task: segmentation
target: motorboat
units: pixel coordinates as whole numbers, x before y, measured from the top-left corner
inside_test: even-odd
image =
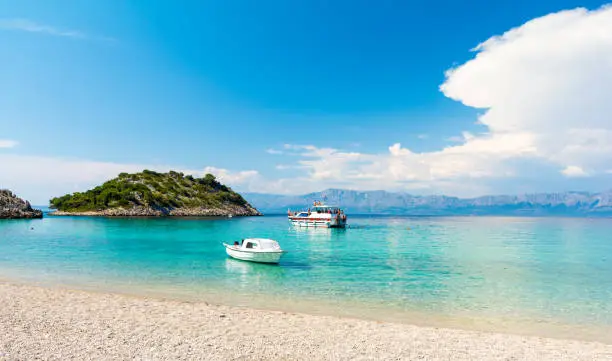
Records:
[[[227,255],[233,258],[241,260],[262,263],[278,263],[283,255],[286,253],[275,240],[262,238],[249,238],[244,240],[240,243],[236,242],[232,245],[226,243],[222,243],[225,247]]]
[[[312,208],[310,208],[306,211],[301,211],[293,212],[289,209],[288,214],[288,218],[293,225],[301,227],[314,227],[337,228],[345,228],[347,223],[347,217],[343,210],[335,206],[326,205],[321,202],[314,202]]]

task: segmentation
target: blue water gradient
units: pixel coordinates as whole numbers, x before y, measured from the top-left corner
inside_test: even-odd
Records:
[[[612,219],[463,217],[437,218],[351,217],[351,229],[341,230],[292,228],[283,216],[225,219],[191,219],[47,217],[42,220],[0,220],[0,277],[105,290],[120,289],[136,293],[156,292],[178,298],[207,300],[214,294],[241,300],[241,304],[249,305],[251,300],[264,299],[274,308],[274,302],[297,305],[327,304],[340,309],[353,309],[357,315],[398,317],[403,314],[420,314],[544,322],[574,325],[612,326]],[[289,252],[278,266],[256,264],[228,259],[221,244],[246,237],[266,237],[275,239]]]

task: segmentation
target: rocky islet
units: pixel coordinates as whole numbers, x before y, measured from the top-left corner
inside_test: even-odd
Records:
[[[18,197],[12,192],[6,189],[0,189],[0,219],[20,219],[24,218],[28,219],[37,218],[42,218],[43,214],[41,210],[35,209],[32,208],[29,202]]]

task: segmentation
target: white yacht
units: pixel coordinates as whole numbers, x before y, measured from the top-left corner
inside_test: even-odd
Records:
[[[338,207],[326,205],[321,202],[314,202],[313,207],[305,211],[292,212],[290,209],[288,212],[288,217],[293,225],[303,227],[314,227],[337,228],[346,228],[347,217],[343,210]]]

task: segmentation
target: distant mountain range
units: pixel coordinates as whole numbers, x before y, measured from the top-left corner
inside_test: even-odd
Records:
[[[425,215],[509,215],[538,216],[555,215],[578,216],[612,216],[612,190],[598,193],[580,192],[545,193],[517,195],[507,195],[485,196],[474,198],[461,198],[445,196],[418,196],[405,193],[397,193],[382,191],[358,191],[338,189],[330,189],[320,192],[294,196],[253,193],[243,193],[242,196],[251,204],[264,214],[285,213],[289,210],[304,209],[312,205],[313,201],[322,199],[325,194],[327,204],[339,205],[344,208],[348,214]]]

